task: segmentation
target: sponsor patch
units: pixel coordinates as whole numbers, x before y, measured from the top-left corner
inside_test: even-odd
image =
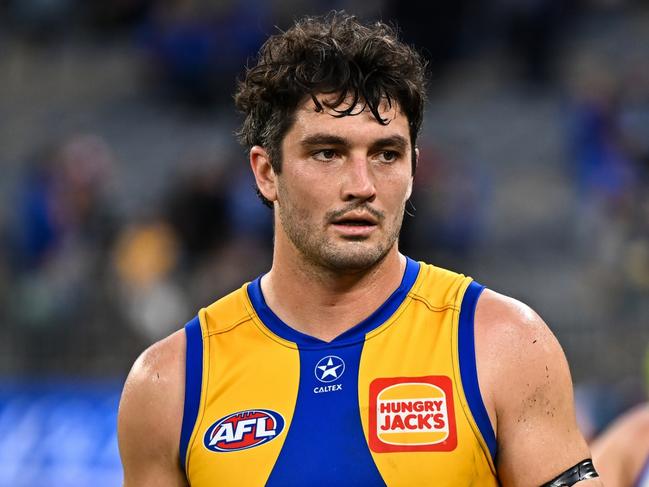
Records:
[[[345,363],[342,358],[334,355],[328,355],[318,361],[314,370],[315,376],[319,382],[328,383],[338,380],[343,374],[345,370]]]
[[[452,381],[446,376],[428,376],[420,377],[378,378],[370,383],[369,428],[369,443],[371,450],[377,453],[407,451],[453,451],[457,445],[457,436],[453,402]]]
[[[204,446],[208,449],[215,452],[226,452],[244,450],[264,444],[274,439],[283,432],[285,421],[281,414],[271,410],[261,409],[255,409],[237,412],[221,418],[210,426],[204,434]]]

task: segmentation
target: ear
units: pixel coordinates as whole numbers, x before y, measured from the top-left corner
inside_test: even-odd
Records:
[[[252,170],[259,190],[264,197],[271,202],[277,201],[277,196],[276,175],[270,162],[270,158],[266,150],[262,147],[256,145],[251,148],[249,157]]]

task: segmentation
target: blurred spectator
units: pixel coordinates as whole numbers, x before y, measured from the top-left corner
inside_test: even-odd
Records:
[[[162,95],[188,104],[196,108],[211,107],[213,103],[229,97],[233,90],[235,77],[243,68],[246,58],[255,54],[263,38],[264,3],[255,1],[241,2],[228,1],[219,3],[203,2],[196,0],[168,0],[159,2],[148,20],[142,27],[140,33],[141,44],[146,53],[152,86],[157,89],[162,88]]]
[[[629,61],[632,67],[622,81],[622,95],[620,113],[620,130],[624,138],[624,143],[630,158],[634,161],[634,184],[632,190],[631,227],[629,233],[629,239],[625,254],[625,269],[630,282],[637,288],[645,292],[649,289],[649,66],[641,60],[642,56],[637,54]]]
[[[414,187],[411,205],[407,205],[406,209],[411,215],[404,218],[404,227],[400,242],[405,252],[417,255],[443,254],[443,259],[452,253],[458,260],[467,259],[484,234],[486,199],[489,195],[489,178],[479,170],[476,164],[466,160],[456,151],[447,150],[443,151],[436,147],[429,145],[420,148],[421,155],[414,180]],[[431,257],[433,261],[439,261],[440,255]]]
[[[227,193],[228,206],[234,240],[253,240],[269,247],[273,237],[273,211],[263,205],[256,193],[256,184],[253,176],[247,164],[239,163],[231,167],[232,175],[232,180]]]
[[[180,165],[180,173],[165,196],[168,220],[178,240],[180,260],[178,269],[180,280],[187,282],[186,295],[188,300],[199,305],[209,302],[216,296],[233,290],[232,286],[239,285],[242,277],[251,279],[261,272],[268,261],[270,245],[272,238],[272,211],[264,206],[255,194],[255,183],[247,166],[245,155],[231,152],[226,148],[220,148],[218,158],[209,157],[186,158]]]
[[[572,115],[573,119],[570,144],[578,187],[583,198],[587,199],[600,197],[613,204],[620,203],[631,194],[630,189],[634,182],[633,163],[627,154],[619,123],[619,95],[616,80],[602,68],[594,68],[584,74],[585,77],[575,96]]]
[[[178,263],[178,245],[175,233],[165,221],[154,220],[126,227],[118,238],[114,255],[114,266],[119,282],[120,297],[127,317],[140,334],[151,342],[160,339],[181,326],[190,314],[182,291],[170,278]]]
[[[627,76],[624,72],[614,73],[591,59],[586,62],[577,85],[571,112],[572,122],[570,133],[571,162],[580,204],[580,216],[577,226],[583,247],[603,269],[611,283],[622,277],[626,283],[639,288],[649,289],[649,186],[647,177],[649,146],[644,138],[649,134],[641,121],[649,120],[649,90],[645,85],[643,76]],[[617,285],[617,293],[624,291]]]
[[[232,169],[229,160],[219,161],[207,158],[197,161],[186,160],[179,164],[181,174],[174,179],[173,186],[168,189],[165,204],[169,222],[173,228],[179,241],[181,257],[185,267],[192,269],[224,245],[232,237],[231,218],[228,207],[228,190],[231,186],[232,175],[228,171]]]
[[[18,261],[29,268],[45,265],[48,258],[66,245],[81,241],[90,247],[105,248],[110,237],[112,224],[108,201],[109,180],[114,158],[111,150],[103,139],[94,135],[78,134],[65,140],[51,151],[38,155],[34,165],[26,177],[18,200],[20,220],[16,222]]]
[[[79,311],[88,291],[87,282],[95,277],[112,238],[115,222],[109,203],[109,177],[114,160],[112,152],[104,140],[94,135],[79,134],[69,137],[52,150],[39,156],[31,171],[26,177],[17,197],[16,218],[12,223],[13,259],[13,270],[17,275],[16,295],[11,308],[19,321],[36,326],[55,326],[58,321]]]
[[[177,243],[174,233],[166,223],[154,220],[150,222],[128,226],[124,229],[117,240],[115,252],[115,267],[118,275],[127,286],[132,289],[142,289],[151,287],[158,281],[165,278],[175,267],[177,263]]]
[[[178,173],[162,198],[163,215],[145,222],[132,224],[123,230],[115,247],[114,262],[121,289],[121,301],[129,321],[149,342],[158,339],[182,325],[194,311],[191,305],[204,305],[218,295],[233,290],[232,286],[239,285],[241,277],[253,279],[266,266],[272,235],[272,212],[258,200],[244,157],[237,159],[225,148],[220,148],[217,158],[197,153],[182,159]]]
[[[53,201],[54,197],[54,169],[51,162],[53,154],[39,154],[26,176],[17,199],[18,221],[14,222],[15,226],[13,238],[17,252],[14,262],[20,267],[37,267],[45,258],[48,252],[60,238],[59,232],[54,217]]]

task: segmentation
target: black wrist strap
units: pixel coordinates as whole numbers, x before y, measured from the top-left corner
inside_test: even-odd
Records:
[[[586,459],[573,466],[549,482],[545,483],[540,487],[569,487],[581,481],[599,477],[599,476],[595,469],[591,459]]]

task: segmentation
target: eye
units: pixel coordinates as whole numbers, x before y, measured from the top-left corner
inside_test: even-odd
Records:
[[[313,153],[314,160],[315,159],[320,161],[327,162],[333,160],[337,155],[336,151],[333,149],[323,149]]]
[[[380,162],[387,163],[391,163],[396,161],[400,156],[398,152],[390,150],[386,150],[378,153],[378,157],[377,157]]]

